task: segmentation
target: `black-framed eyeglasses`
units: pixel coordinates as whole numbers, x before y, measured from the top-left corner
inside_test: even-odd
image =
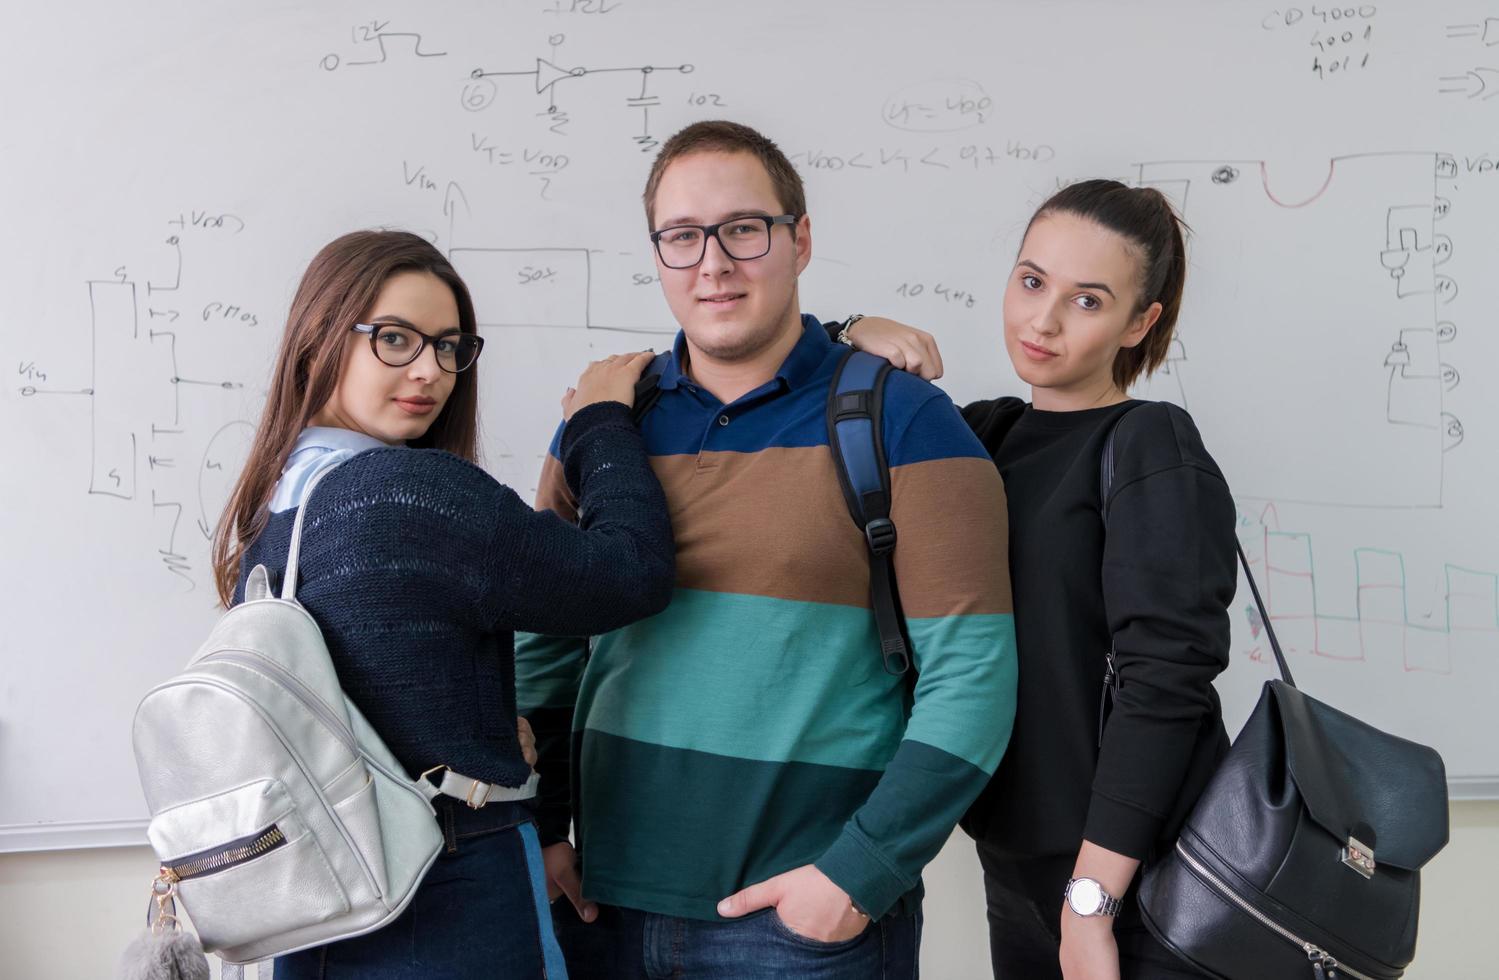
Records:
[[[381,362],[391,367],[403,367],[415,361],[429,343],[433,346],[439,368],[448,373],[459,373],[471,367],[477,360],[484,343],[483,338],[473,333],[451,332],[436,336],[430,336],[407,325],[391,323],[371,324],[356,323],[351,327],[353,331],[369,335],[372,351]]]
[[[763,257],[771,250],[771,233],[775,225],[795,225],[798,216],[784,214],[775,216],[765,215],[751,215],[736,217],[711,225],[676,225],[652,232],[650,237],[663,264],[670,269],[687,269],[698,265],[704,257],[708,238],[716,238],[724,252],[732,259],[746,261]]]

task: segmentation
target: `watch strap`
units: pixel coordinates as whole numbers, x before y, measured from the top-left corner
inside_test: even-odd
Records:
[[[1118,914],[1122,906],[1122,899],[1112,896],[1094,879],[1081,876],[1069,880],[1064,891],[1064,904],[1077,915],[1084,917],[1112,917]],[[1073,885],[1079,880],[1087,880],[1098,886],[1100,897],[1100,904],[1097,909],[1089,913],[1080,913],[1071,907],[1070,895]]]

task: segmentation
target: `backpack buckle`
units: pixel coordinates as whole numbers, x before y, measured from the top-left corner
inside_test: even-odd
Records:
[[[835,395],[833,420],[835,425],[846,420],[872,420],[873,391],[865,389],[852,391]]]
[[[1371,879],[1374,875],[1377,867],[1374,856],[1374,850],[1357,839],[1350,836],[1340,854],[1341,862],[1361,875],[1366,879]]]
[[[426,770],[419,775],[418,781],[433,789],[436,795],[443,795],[442,785],[447,772],[453,772],[448,764],[440,764]],[[445,774],[438,777],[435,781],[429,778],[438,773]]]
[[[480,809],[486,805],[493,788],[492,784],[482,783],[478,780],[471,780],[471,784],[464,801],[468,807],[475,810]],[[484,786],[482,797],[476,802],[474,797],[480,785]]]
[[[865,527],[865,533],[871,552],[878,556],[883,556],[893,551],[897,540],[897,532],[894,523],[888,518],[877,518],[868,522]]]

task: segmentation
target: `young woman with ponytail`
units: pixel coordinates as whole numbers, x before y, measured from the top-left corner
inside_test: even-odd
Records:
[[[1182,822],[1229,745],[1212,680],[1229,662],[1229,605],[1235,593],[1235,508],[1228,487],[1186,411],[1168,403],[1132,400],[1127,389],[1165,361],[1180,306],[1187,266],[1180,220],[1160,192],[1096,179],[1068,186],[1042,205],[1030,221],[1004,294],[1004,344],[1017,373],[1031,388],[1031,401],[1007,397],[968,404],[962,413],[989,450],[1005,482],[1010,516],[1010,552],[1020,664],[1019,705],[1011,745],[992,781],[964,820],[984,867],[993,967],[998,980],[1056,977],[1090,980],[1197,976],[1145,931],[1135,899],[1140,869],[1169,851]],[[931,378],[940,373],[941,360],[929,335],[887,320],[864,318],[846,332],[853,344]],[[1101,466],[1111,433],[1113,474],[1104,500]]]

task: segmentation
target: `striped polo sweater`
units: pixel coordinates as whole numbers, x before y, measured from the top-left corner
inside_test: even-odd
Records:
[[[676,542],[676,588],[667,611],[591,642],[519,635],[516,666],[519,707],[537,730],[542,759],[542,826],[550,841],[565,838],[571,817],[582,860],[585,893],[591,900],[651,912],[715,921],[718,901],[744,886],[813,863],[873,917],[920,901],[920,874],[995,769],[1009,740],[1016,702],[1016,650],[1007,562],[1006,504],[998,472],[947,395],[905,372],[892,372],[884,394],[883,431],[892,482],[892,517],[900,534],[893,561],[918,673],[915,688],[884,670],[870,599],[868,547],[846,508],[827,439],[826,398],[841,353],[814,318],[804,317],[803,335],[772,381],[726,406],[680,371],[686,344],[680,334],[660,380],[661,399],[642,424],[647,451],[667,496]],[[553,448],[542,475],[538,506],[578,519]]]

